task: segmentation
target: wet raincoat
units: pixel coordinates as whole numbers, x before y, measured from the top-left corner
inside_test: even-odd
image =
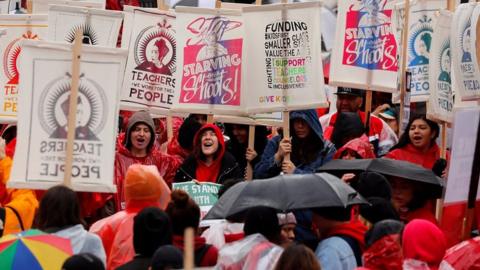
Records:
[[[371,159],[376,158],[371,146],[372,145],[368,142],[368,138],[365,136],[360,137],[362,138],[357,138],[349,141],[335,153],[334,158],[334,159],[338,159],[342,157],[343,153],[348,150],[354,151],[356,153],[363,159]]]

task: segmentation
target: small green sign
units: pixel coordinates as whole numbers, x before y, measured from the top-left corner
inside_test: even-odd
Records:
[[[191,181],[189,182],[173,183],[173,189],[181,189],[188,193],[191,198],[201,207],[204,206],[204,207],[213,206],[217,202],[218,198],[218,191],[222,185],[218,184],[205,182],[200,184],[196,184],[198,183]]]

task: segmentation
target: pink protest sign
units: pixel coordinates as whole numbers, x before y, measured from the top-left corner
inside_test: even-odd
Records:
[[[177,13],[177,21],[179,52],[178,61],[182,64],[183,68],[177,77],[178,85],[178,103],[174,106],[175,110],[205,113],[216,113],[237,114],[245,111],[242,101],[242,76],[243,24],[239,11],[228,11],[224,13],[210,9],[178,8]]]

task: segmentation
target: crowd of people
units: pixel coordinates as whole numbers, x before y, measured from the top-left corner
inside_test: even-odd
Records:
[[[220,197],[231,187],[243,181],[248,162],[254,167],[254,182],[282,174],[311,174],[333,159],[360,159],[385,158],[407,161],[432,170],[440,177],[445,177],[449,154],[442,160],[437,142],[439,126],[422,115],[413,115],[401,136],[397,140],[398,118],[393,106],[382,106],[372,114],[365,114],[362,109],[364,91],[348,88],[339,88],[337,93],[336,112],[319,117],[315,110],[291,111],[290,116],[290,137],[283,136],[282,130],[270,127],[256,127],[254,148],[248,148],[248,126],[236,124],[207,123],[205,115],[193,114],[184,119],[174,118],[174,136],[167,140],[165,123],[151,117],[148,111],[121,112],[121,126],[116,144],[115,173],[116,194],[75,192],[64,186],[56,186],[44,192],[6,188],[15,146],[15,137],[10,126],[4,132],[5,143],[0,148],[0,180],[0,207],[1,233],[5,235],[33,228],[71,240],[73,256],[64,263],[63,269],[174,269],[183,267],[184,231],[188,228],[194,228],[194,265],[200,267],[216,267],[220,269],[437,269],[455,269],[445,260],[442,264],[448,245],[434,215],[435,199],[424,184],[406,179],[369,172],[344,174],[341,179],[349,184],[371,204],[358,206],[303,209],[287,213],[278,213],[278,209],[259,206],[208,227],[200,226],[200,208],[184,190],[172,190],[172,183],[193,181],[200,185],[205,182],[221,184]]]

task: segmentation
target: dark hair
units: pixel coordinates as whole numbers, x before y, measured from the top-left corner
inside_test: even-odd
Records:
[[[293,244],[286,248],[283,252],[276,264],[275,270],[288,270],[292,269],[301,270],[320,270],[321,268],[317,258],[313,252],[309,248],[302,244]]]
[[[142,210],[134,217],[133,232],[133,245],[136,253],[147,257],[151,257],[157,248],[163,245],[172,244],[172,229],[170,220],[167,214],[157,207],[147,207]]]
[[[273,243],[279,243],[280,239],[281,227],[280,227],[277,215],[276,210],[272,208],[263,206],[254,207],[247,211],[245,219],[244,228],[244,232],[246,236],[258,233],[262,234],[266,238]]]
[[[79,254],[73,255],[66,260],[63,264],[61,269],[64,270],[86,270],[84,269],[93,270],[105,270],[105,266],[104,265],[100,259],[94,255],[90,253],[81,253]]]
[[[171,194],[171,200],[168,205],[166,211],[170,218],[174,235],[181,235],[183,236],[185,229],[191,227],[195,229],[198,229],[200,218],[200,209],[198,205],[193,201],[185,191],[181,190],[174,190]]]
[[[183,268],[183,254],[181,250],[176,247],[172,245],[163,245],[156,250],[152,258],[151,263],[152,270],[160,270],[175,269],[179,269]]]
[[[365,132],[365,128],[361,119],[357,112],[342,112],[338,114],[331,137],[331,141],[337,149],[340,149],[344,144],[353,139],[361,137]]]
[[[291,159],[294,164],[308,164],[316,160],[319,154],[324,147],[324,143],[322,139],[318,137],[315,131],[305,119],[301,118],[293,118],[290,122],[290,127],[292,138],[292,148]],[[301,139],[296,136],[295,130],[293,127],[293,122],[298,119],[303,121],[309,126],[310,130],[309,135],[305,139]]]
[[[193,149],[194,143],[194,137],[195,135],[202,126],[199,122],[197,122],[193,117],[189,117],[184,120],[178,131],[178,142],[182,148],[183,148],[190,151]]]
[[[314,208],[313,207],[312,212],[322,217],[330,220],[339,221],[349,221],[351,217],[351,210],[352,208],[353,207],[349,206],[345,208],[341,207],[330,207]]]
[[[214,155],[214,160],[216,160],[218,156],[222,153],[222,145],[219,140],[224,138],[218,138],[217,134],[213,128],[207,127],[209,128],[201,129],[199,130],[196,136],[196,141],[194,142],[193,155],[197,160],[200,160],[205,161],[206,157],[202,151],[201,142],[203,134],[207,131],[213,131],[217,137],[218,141],[218,148]]]
[[[40,204],[36,218],[36,227],[39,229],[44,231],[49,230],[58,230],[69,226],[73,226],[79,224],[84,224],[80,215],[80,204],[75,192],[66,186],[59,185],[48,189],[41,199]]]
[[[426,118],[426,115],[421,114],[417,115],[413,115],[410,119],[406,127],[405,131],[401,136],[399,139],[398,143],[389,150],[391,151],[395,149],[402,148],[411,143],[411,141],[409,135],[409,131],[411,126],[414,121],[419,119],[425,121],[428,125],[433,133],[435,133],[435,135],[431,140],[431,146],[433,146],[435,142],[436,139],[438,138],[440,129],[438,124]]]
[[[386,219],[378,222],[373,225],[365,234],[365,243],[367,248],[369,247],[377,241],[385,236],[395,234],[399,234],[403,231],[404,225],[403,223],[397,220]]]

